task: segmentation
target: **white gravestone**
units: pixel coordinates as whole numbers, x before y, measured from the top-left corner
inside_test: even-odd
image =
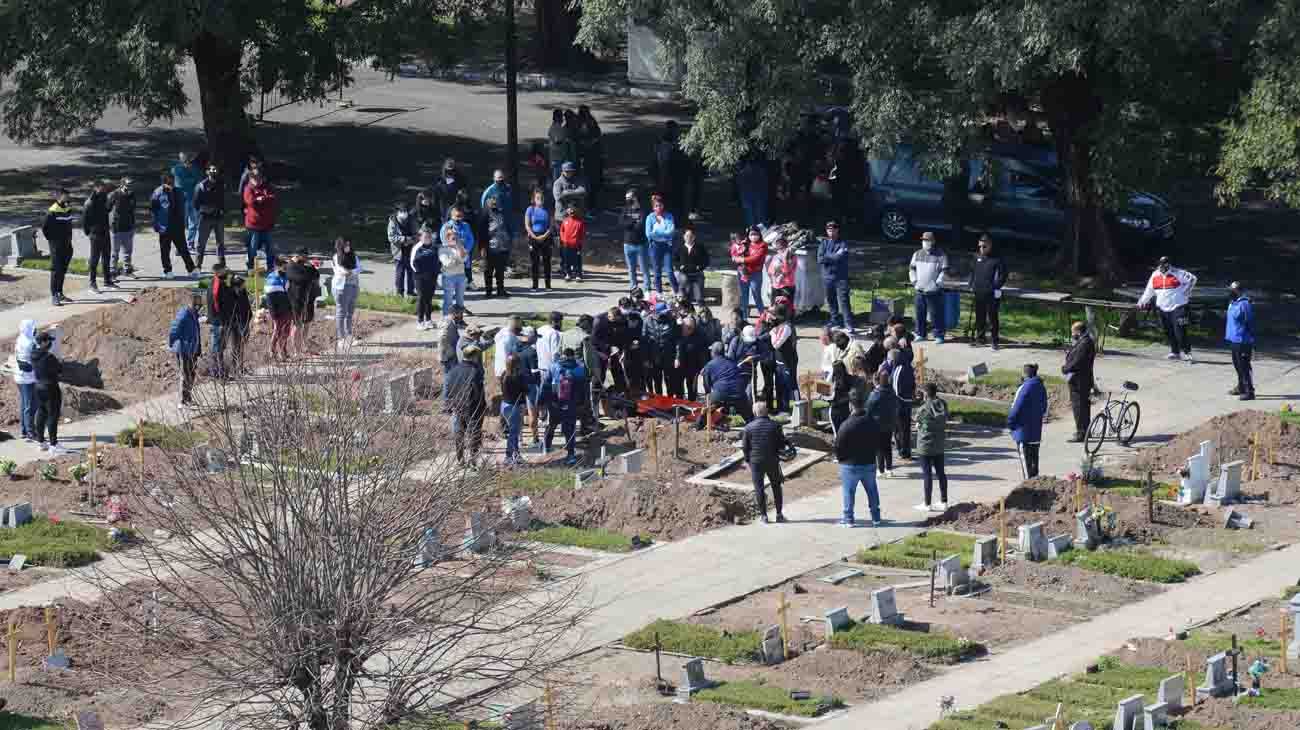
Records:
[[[847,607],[839,607],[825,613],[826,631],[826,638],[829,640],[835,632],[847,628],[851,622]]]
[[[892,586],[881,589],[872,592],[872,613],[871,622],[876,624],[897,625],[903,623],[903,615],[897,611],[894,588]]]
[[[1069,535],[1060,535],[1048,539],[1048,559],[1056,559],[1072,548],[1072,542]]]
[[[1287,648],[1287,655],[1289,662],[1295,663],[1300,662],[1300,633],[1293,629],[1291,634],[1293,638]],[[1300,592],[1293,596],[1288,605],[1288,609],[1291,613],[1291,626],[1294,627],[1300,626]]]
[[[998,538],[994,537],[978,538],[974,547],[974,554],[971,569],[977,571],[982,571],[992,567],[996,564],[998,551]]]
[[[1176,711],[1181,708],[1186,689],[1184,674],[1179,674],[1168,677],[1160,682],[1157,699],[1161,703],[1165,704],[1169,710]]]
[[[1222,465],[1219,479],[1217,485],[1207,493],[1205,503],[1214,506],[1220,506],[1232,504],[1240,501],[1240,486],[1244,461],[1238,460]]]
[[[1134,720],[1138,718],[1144,707],[1143,699],[1143,695],[1135,695],[1118,702],[1113,728],[1117,730],[1121,728],[1129,729],[1133,727]]]
[[[1019,527],[1019,548],[1021,552],[1029,561],[1043,561],[1047,555],[1047,541],[1043,531],[1043,525],[1040,521]]]
[[[1162,701],[1152,705],[1146,706],[1143,711],[1143,730],[1154,730],[1168,725],[1168,706]]]

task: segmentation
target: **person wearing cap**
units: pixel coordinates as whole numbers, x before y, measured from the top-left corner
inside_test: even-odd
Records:
[[[733,236],[730,251],[731,261],[737,266],[740,307],[744,319],[748,320],[751,299],[761,315],[766,310],[761,295],[762,287],[763,267],[767,254],[767,246],[762,237],[762,231],[756,226],[752,226],[748,231],[745,237]]]
[[[1253,308],[1249,299],[1239,282],[1234,281],[1230,286],[1231,300],[1227,311],[1225,327],[1225,339],[1229,344],[1232,354],[1232,360],[1237,378],[1237,385],[1229,391],[1229,395],[1237,395],[1240,400],[1246,401],[1255,399],[1252,365],[1253,345],[1255,341]]]
[[[309,260],[309,251],[305,248],[300,248],[285,267],[286,288],[293,311],[293,327],[291,335],[296,353],[300,356],[306,352],[310,326],[314,319],[315,303],[321,292],[319,283],[320,277],[319,269]]]
[[[684,301],[688,303],[703,303],[704,299],[705,276],[710,264],[710,257],[707,248],[697,240],[696,232],[690,227],[683,232],[681,243],[677,247],[673,257],[679,267],[683,277]]]
[[[471,462],[476,460],[481,449],[483,422],[487,407],[484,382],[485,377],[480,346],[471,343],[460,351],[460,361],[447,373],[444,383],[444,412],[451,415],[454,447],[458,463],[466,464],[466,450]]]
[[[943,307],[943,285],[948,266],[947,255],[935,245],[935,238],[932,232],[927,231],[922,236],[921,249],[913,253],[909,266],[909,279],[915,290],[915,319],[917,339],[925,341],[928,333],[927,318],[933,327],[937,343],[942,344],[945,338],[945,325]]]
[[[458,198],[461,192],[466,186],[457,168],[456,161],[449,157],[444,160],[441,170],[441,176],[432,184],[433,203],[441,218],[445,221],[448,217],[450,209],[457,204]]]
[[[840,237],[840,224],[833,220],[826,223],[826,237],[819,239],[817,258],[826,291],[826,298],[831,327],[842,327],[849,330],[854,329],[849,287],[848,258],[848,246]]]
[[[652,210],[645,219],[645,236],[649,250],[649,258],[654,274],[654,285],[652,291],[663,293],[662,280],[665,272],[675,295],[680,289],[673,267],[673,244],[676,229],[674,215],[666,210],[664,197],[656,193],[650,197]]]
[[[1007,426],[1016,445],[1022,468],[1022,475],[1027,479],[1035,477],[1039,474],[1039,452],[1041,443],[1042,427],[1048,411],[1048,394],[1038,373],[1038,364],[1025,364],[1022,381],[1016,392],[1007,420]]]
[[[105,288],[116,288],[110,272],[111,247],[108,196],[108,182],[99,179],[94,185],[92,192],[83,205],[83,231],[90,241],[89,275],[91,292],[99,293],[96,278],[97,269],[102,269]]]
[[[999,308],[1002,290],[1007,278],[1007,271],[1002,259],[993,254],[993,245],[991,237],[986,233],[980,236],[975,260],[970,274],[969,285],[975,299],[975,324],[976,336],[971,345],[986,345],[986,332],[991,333],[991,350],[999,350]]]
[[[202,352],[199,313],[203,300],[204,294],[201,290],[193,289],[188,302],[179,309],[171,324],[168,335],[168,348],[176,356],[180,378],[179,405],[185,407],[193,405],[192,392],[196,369],[196,363]]]
[[[1164,256],[1159,259],[1158,265],[1151,275],[1144,291],[1137,303],[1138,308],[1145,308],[1153,302],[1164,328],[1170,351],[1166,358],[1172,360],[1180,359],[1192,363],[1190,339],[1187,332],[1188,318],[1187,310],[1190,294],[1197,282],[1197,277],[1189,272],[1172,266],[1168,257]]]
[[[552,192],[555,203],[555,215],[557,220],[563,218],[565,212],[571,207],[581,214],[587,195],[586,183],[578,175],[577,165],[571,161],[564,161],[561,166],[561,174],[553,183]]]

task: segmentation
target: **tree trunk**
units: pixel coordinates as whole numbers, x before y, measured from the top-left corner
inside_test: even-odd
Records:
[[[578,28],[579,12],[575,9],[571,9],[568,0],[535,0],[535,7],[538,53],[538,60],[543,68],[566,68],[570,63]]]
[[[208,157],[219,164],[226,180],[237,180],[244,161],[254,148],[250,125],[245,111],[246,99],[240,84],[240,73],[242,57],[240,45],[205,32],[197,38],[191,50],[196,69]]]

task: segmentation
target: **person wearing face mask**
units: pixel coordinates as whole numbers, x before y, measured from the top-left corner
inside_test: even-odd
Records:
[[[1035,477],[1039,474],[1039,450],[1041,443],[1042,426],[1048,411],[1048,397],[1046,389],[1038,375],[1038,366],[1034,364],[1026,364],[1023,369],[1024,376],[1016,394],[1007,419],[1007,426],[1016,445],[1022,468],[1022,475],[1027,479]]]
[[[545,195],[541,188],[533,191],[531,206],[524,213],[524,229],[527,235],[533,291],[538,290],[540,282],[544,280],[546,289],[551,290],[552,255],[554,244],[554,228],[550,213],[545,203]]]
[[[1006,268],[1001,258],[992,253],[992,238],[987,233],[980,236],[976,258],[970,275],[969,284],[975,299],[975,322],[976,336],[971,345],[985,345],[986,322],[991,332],[991,349],[995,351],[999,350],[999,305],[1007,275]]]
[[[75,217],[69,204],[69,192],[65,189],[59,189],[55,200],[48,209],[42,228],[42,234],[49,244],[51,261],[50,290],[53,305],[60,306],[66,301],[70,301],[63,293],[65,277],[73,255],[72,238],[72,225]]]
[[[783,237],[777,239],[773,245],[775,250],[765,263],[765,273],[770,283],[771,289],[770,294],[774,308],[778,298],[783,298],[788,302],[788,306],[779,314],[788,319],[793,319],[795,314],[794,306],[796,287],[797,260],[789,249],[787,241]]]
[[[133,240],[136,222],[135,214],[136,198],[131,189],[132,181],[128,178],[122,178],[119,187],[109,194],[108,201],[110,225],[112,240],[112,272],[115,279],[121,275],[134,276],[134,268],[132,264]],[[119,266],[125,257],[125,269]]]
[[[436,209],[443,220],[447,220],[451,207],[456,204],[458,195],[465,186],[459,173],[454,159],[448,157],[444,162],[442,168],[442,175],[433,186],[433,201]]]
[[[93,191],[83,206],[83,231],[91,242],[91,252],[89,261],[90,289],[96,293],[100,291],[96,282],[97,269],[102,270],[105,288],[116,288],[110,274],[110,261],[111,247],[109,226],[108,185],[106,181],[100,180],[95,183]]]
[[[181,196],[182,208],[184,216],[184,236],[188,250],[193,253],[197,237],[199,221],[197,211],[193,205],[193,192],[200,179],[200,173],[197,164],[197,156],[192,157],[183,152],[179,152],[177,161],[171,169],[176,188]]]
[[[707,248],[698,242],[695,231],[687,227],[683,234],[681,243],[677,248],[674,257],[681,271],[684,281],[684,301],[690,303],[702,303],[704,298],[705,274],[711,262]]]
[[[909,267],[909,279],[915,289],[915,318],[917,338],[923,341],[927,339],[927,314],[933,326],[936,342],[943,345],[945,338],[945,327],[943,307],[943,291],[944,279],[948,266],[948,261],[945,253],[934,245],[935,235],[928,231],[923,234],[921,248],[913,254]]]
[[[480,200],[480,208],[487,209],[489,198],[496,198],[499,210],[506,215],[509,228],[513,236],[513,224],[512,211],[515,211],[512,188],[506,179],[503,170],[498,169],[493,171],[493,182],[483,190]]]
[[[654,271],[654,291],[662,292],[662,277],[666,273],[671,287],[675,295],[680,289],[673,267],[672,249],[676,228],[673,214],[666,210],[664,198],[656,194],[651,197],[652,211],[645,219],[645,233],[651,264]]]
[[[630,290],[637,287],[638,271],[640,271],[644,289],[650,289],[650,268],[645,245],[644,223],[645,217],[635,190],[630,188],[625,194],[625,202],[621,214],[621,221],[623,229],[623,250],[626,262]]]
[[[1197,277],[1189,272],[1171,266],[1169,257],[1161,257],[1155,270],[1151,275],[1144,291],[1137,304],[1140,309],[1149,306],[1153,300],[1164,328],[1170,350],[1166,358],[1172,360],[1181,359],[1191,364],[1190,341],[1187,333],[1188,317],[1187,308],[1191,291],[1197,283]]]
[[[576,163],[569,161],[564,161],[561,165],[561,175],[553,182],[552,191],[555,207],[555,216],[557,220],[563,219],[565,211],[571,207],[581,213],[586,202],[587,192],[586,182],[578,174],[578,169]]]
[[[1096,352],[1095,345],[1083,322],[1075,321],[1071,328],[1072,344],[1066,355],[1062,373],[1066,376],[1075,423],[1075,432],[1069,443],[1083,443],[1091,418],[1091,408],[1090,397],[1094,382],[1094,363]]]
[[[1230,286],[1231,301],[1228,307],[1226,319],[1225,340],[1229,343],[1232,353],[1232,361],[1237,377],[1237,384],[1228,394],[1238,396],[1240,400],[1246,401],[1255,399],[1252,364],[1253,345],[1255,341],[1253,309],[1249,298],[1244,292],[1240,283],[1233,281]]]
[[[509,225],[509,218],[503,213],[500,197],[486,197],[487,232],[488,236],[484,275],[485,297],[490,299],[494,294],[493,284],[495,279],[497,297],[506,298],[510,296],[505,287],[505,271],[510,261],[511,242],[513,238]]]
[[[457,235],[457,239],[464,251],[465,256],[463,270],[465,278],[465,289],[472,289],[471,283],[473,254],[476,244],[476,239],[472,227],[468,221],[466,212],[460,205],[452,207],[449,212],[449,217],[440,230],[439,237],[443,245],[447,245],[448,231],[454,231]],[[444,266],[444,274],[446,270]]]
[[[406,296],[413,297],[418,296],[414,273],[411,267],[411,251],[418,239],[416,221],[403,200],[396,204],[394,212],[389,218],[387,226],[387,234],[395,270],[395,293],[400,297]]]
[[[442,217],[434,205],[432,195],[427,191],[422,190],[417,195],[416,206],[413,212],[418,230],[426,228],[432,231],[437,231],[442,223]]]
[[[754,226],[749,229],[745,238],[733,237],[730,252],[731,261],[737,266],[738,276],[739,296],[744,319],[748,319],[751,299],[761,315],[765,310],[761,294],[764,263],[767,255],[767,246],[758,227]]]
[[[199,218],[195,248],[196,253],[195,260],[197,268],[202,269],[208,237],[214,233],[217,245],[218,262],[226,265],[224,220],[225,210],[225,189],[217,166],[213,164],[207,167],[206,176],[194,187],[192,199]]]

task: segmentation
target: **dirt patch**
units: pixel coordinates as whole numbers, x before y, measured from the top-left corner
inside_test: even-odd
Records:
[[[785,726],[769,719],[752,716],[740,710],[729,709],[715,704],[699,702],[684,704],[663,702],[641,704],[603,709],[595,715],[561,722],[560,727],[566,730],[784,730]]]
[[[648,535],[658,539],[679,539],[718,527],[751,521],[756,513],[752,495],[724,488],[699,486],[682,482],[657,482],[641,479],[629,482],[619,478],[610,478],[593,487],[575,491],[563,488],[551,490],[533,499],[534,515],[547,522],[581,528],[597,528],[628,534]]]
[[[1008,402],[1013,403],[1018,386],[995,385],[977,382],[969,383],[962,377],[938,371],[927,370],[926,375],[930,382],[936,383],[941,392]],[[1061,383],[1049,385],[1045,383],[1048,399],[1048,421],[1062,414],[1068,414],[1070,410],[1069,392],[1065,384]]]
[[[1137,581],[1057,563],[1036,563],[1020,560],[1013,560],[986,571],[979,579],[992,586],[992,590],[980,596],[980,600],[1022,606],[1085,618],[1098,616],[1116,608],[1137,602],[1163,591],[1162,587],[1156,584]]]
[[[1300,465],[1300,427],[1282,421],[1276,414],[1253,410],[1245,410],[1215,417],[1153,449],[1151,455],[1155,466],[1172,472],[1185,466],[1186,459],[1199,453],[1202,440],[1215,443],[1215,463],[1219,464],[1241,459],[1250,462],[1250,440],[1257,431],[1263,443],[1275,445],[1272,462],[1282,465]],[[1294,471],[1288,468],[1288,475]]]
[[[766,667],[709,665],[719,680],[757,679],[776,686],[811,691],[814,696],[835,696],[852,705],[878,699],[900,689],[935,676],[939,670],[905,654],[893,652],[861,652],[853,650],[836,649],[824,645],[777,665]]]

